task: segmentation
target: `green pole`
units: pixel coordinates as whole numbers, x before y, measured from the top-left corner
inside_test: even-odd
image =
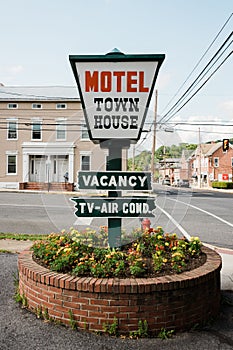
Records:
[[[109,148],[109,154],[107,158],[106,171],[122,171],[122,148],[128,148],[130,144],[130,140],[109,140],[101,142],[101,148]],[[110,247],[112,248],[121,246],[121,236],[122,218],[108,218],[108,242]],[[108,191],[108,197],[121,197],[121,191]]]

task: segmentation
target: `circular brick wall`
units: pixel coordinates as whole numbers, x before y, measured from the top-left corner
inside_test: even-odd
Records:
[[[67,274],[55,273],[33,262],[31,250],[26,250],[19,255],[18,261],[20,294],[27,298],[28,308],[35,312],[40,308],[48,311],[49,317],[69,325],[69,313],[71,310],[79,328],[94,331],[103,331],[103,323],[112,324],[116,316],[118,323],[118,329],[121,334],[127,334],[131,331],[138,331],[138,320],[147,321],[149,334],[157,334],[162,328],[180,331],[187,330],[197,324],[202,325],[218,314],[220,305],[220,280],[221,258],[215,251],[203,246],[203,252],[208,256],[205,264],[194,270],[185,273],[154,278],[138,278],[120,279],[84,277],[73,277]]]

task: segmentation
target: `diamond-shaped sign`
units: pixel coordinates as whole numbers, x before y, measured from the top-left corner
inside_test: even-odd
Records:
[[[140,136],[149,106],[159,69],[166,55],[149,54],[147,55],[126,55],[118,51],[115,51],[105,55],[87,55],[75,56],[71,55],[69,58],[77,83],[88,130],[90,139],[94,141],[101,141],[109,139],[124,139],[137,141]]]

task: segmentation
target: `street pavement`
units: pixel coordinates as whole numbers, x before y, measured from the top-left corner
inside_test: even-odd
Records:
[[[5,239],[0,240],[0,298],[0,350],[41,350],[39,349],[53,350],[57,349],[62,350],[113,350],[117,349],[122,350],[154,350],[158,349],[163,350],[228,350],[233,349],[233,250],[207,245],[219,253],[222,259],[221,282],[221,291],[222,299],[221,308],[219,316],[216,320],[210,320],[210,323],[203,328],[173,335],[171,338],[164,340],[153,338],[140,339],[118,338],[81,331],[74,331],[70,328],[55,324],[45,322],[37,318],[37,316],[22,308],[14,301],[13,297],[15,290],[14,281],[17,274],[17,261],[18,253],[30,247],[34,242]]]

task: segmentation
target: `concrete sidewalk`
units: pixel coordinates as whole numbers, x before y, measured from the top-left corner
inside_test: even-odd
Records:
[[[224,290],[228,290],[233,291],[233,250],[228,249],[224,248],[215,247],[206,244],[208,247],[214,250],[218,253],[219,253],[222,259],[221,282],[221,289]],[[33,241],[23,241],[7,239],[4,239],[0,240],[0,251],[5,251],[13,253],[19,253],[26,249],[31,247],[33,245]]]

